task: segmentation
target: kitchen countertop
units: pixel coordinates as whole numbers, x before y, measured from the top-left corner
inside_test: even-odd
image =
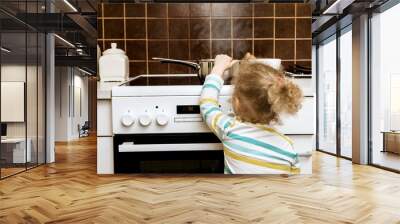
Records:
[[[111,92],[112,88],[121,84],[123,82],[98,82],[97,85],[97,99],[111,99]]]

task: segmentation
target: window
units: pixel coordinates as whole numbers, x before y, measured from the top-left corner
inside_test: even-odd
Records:
[[[337,131],[336,114],[336,94],[337,96],[336,87],[337,78],[336,69],[336,36],[334,36],[318,46],[318,53],[318,90],[318,149],[324,151],[331,153],[336,153],[336,135]]]
[[[350,159],[352,156],[352,26],[350,25],[339,31],[338,34],[340,36],[334,35],[320,43],[317,51],[318,57],[317,65],[318,65],[318,127],[318,150],[326,152]]]
[[[370,129],[372,145],[370,159],[373,164],[396,170],[400,170],[400,102],[398,97],[400,94],[400,73],[399,58],[400,46],[398,42],[400,38],[400,30],[393,27],[398,27],[398,21],[400,21],[400,3],[393,7],[379,14],[375,14],[371,19],[371,73],[370,122],[371,120]]]
[[[352,158],[352,33],[351,26],[342,31],[340,38],[340,155],[348,158]]]
[[[46,43],[45,34],[27,26],[4,12],[0,12],[0,17],[9,23],[0,23],[0,81],[1,103],[0,107],[1,117],[0,121],[1,125],[0,164],[0,178],[4,178],[37,166],[41,164],[45,163],[45,62],[46,58],[45,45]],[[20,1],[18,4],[19,8],[17,11],[21,16],[25,13],[38,13],[45,1],[24,2]],[[1,2],[0,6],[5,6],[11,3]]]

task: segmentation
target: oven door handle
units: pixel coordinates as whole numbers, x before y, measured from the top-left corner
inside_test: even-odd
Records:
[[[220,143],[195,143],[173,144],[135,144],[131,142],[125,142],[121,144],[120,143],[119,148],[118,147],[119,152],[151,152],[174,151],[208,151],[223,150],[222,144]]]

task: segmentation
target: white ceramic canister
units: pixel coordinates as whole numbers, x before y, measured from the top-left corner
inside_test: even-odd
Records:
[[[126,54],[123,50],[117,48],[117,43],[111,43],[111,48],[104,51],[102,55],[99,60],[99,69],[100,81],[105,82],[116,81],[121,82],[126,81],[129,77],[129,60]]]
[[[252,59],[250,60],[258,63],[261,63],[267,65],[268,65],[275,69],[281,69],[281,59],[271,58],[255,58],[257,59]]]

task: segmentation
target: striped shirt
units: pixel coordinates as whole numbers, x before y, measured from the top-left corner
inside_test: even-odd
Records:
[[[218,100],[220,91],[223,85],[223,80],[220,76],[211,74],[207,76],[202,91],[200,99],[200,105],[201,113],[208,126],[221,141],[224,147],[225,165],[225,173],[238,174],[291,174],[300,172],[298,155],[293,149],[293,144],[291,140],[271,127],[265,125],[261,125],[238,121],[235,117],[223,113],[219,107]]]

